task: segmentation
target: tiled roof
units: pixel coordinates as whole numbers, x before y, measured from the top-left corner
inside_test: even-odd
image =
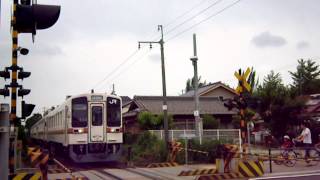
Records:
[[[132,101],[132,99],[130,97],[126,96],[120,96],[122,100],[122,105],[125,105]]]
[[[167,98],[168,112],[169,114],[182,115],[186,115],[193,114],[195,107],[194,97],[172,96],[168,96]],[[200,114],[235,114],[238,112],[234,111],[230,111],[225,107],[224,107],[223,103],[219,98],[215,97],[199,97]],[[144,111],[145,110],[151,112],[155,114],[159,114],[162,113],[163,97],[161,96],[134,96],[133,101],[138,107],[140,111]]]
[[[229,87],[223,83],[219,81],[218,82],[212,83],[199,88],[198,89],[198,95],[201,96],[201,95],[206,93],[211,90],[215,89],[219,87],[223,87],[227,90],[235,94],[236,94],[235,90]],[[189,96],[194,96],[194,90],[191,90],[187,92],[186,93],[181,95],[182,96],[186,96],[191,97]]]

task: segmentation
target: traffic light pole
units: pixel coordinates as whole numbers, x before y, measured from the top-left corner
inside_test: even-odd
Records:
[[[16,20],[18,0],[14,0],[13,3],[13,8],[12,27],[12,64],[11,69],[12,73],[11,80],[11,103],[10,122],[10,126],[14,126],[13,130],[17,129],[15,127],[17,124],[16,108],[17,104],[17,66],[18,68],[17,63],[18,51],[17,53],[18,45],[18,32],[16,24]],[[15,172],[15,148],[14,144],[15,138],[14,136],[10,136],[9,160],[9,168],[10,174]]]
[[[162,79],[163,97],[163,106],[162,106],[164,117],[164,136],[166,149],[168,149],[169,136],[168,125],[168,121],[167,104],[166,85],[165,67],[164,58],[164,48],[163,31],[163,27],[162,25],[158,25],[158,30],[162,31],[161,32],[161,37],[160,41],[139,41],[139,48],[141,43],[142,44],[145,43],[150,44],[150,49],[152,46],[151,44],[155,43],[160,44],[161,58],[162,75]]]

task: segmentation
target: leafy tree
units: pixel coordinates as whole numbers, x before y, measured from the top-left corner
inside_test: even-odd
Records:
[[[206,113],[203,117],[203,129],[218,129],[219,127],[219,121],[211,115],[207,114]]]
[[[157,115],[153,115],[152,113],[145,111],[144,112],[140,112],[138,116],[138,122],[142,128],[146,130],[149,130],[154,129],[152,130],[159,129],[163,129],[164,119],[164,118],[163,114]],[[173,119],[171,115],[168,115],[168,127],[171,128],[173,123]]]
[[[300,59],[299,61],[298,59],[298,65],[295,72],[293,72],[289,71],[293,80],[293,82],[292,89],[295,95],[309,94],[320,93],[320,81],[319,76],[320,74],[319,65],[317,65],[315,61],[310,60],[310,59],[306,61],[304,59]]]
[[[263,79],[263,84],[258,86],[257,90],[254,92],[254,96],[260,100],[260,106],[259,110],[260,114],[268,125],[274,135],[278,137],[284,134],[288,129],[289,124],[297,123],[297,119],[296,115],[300,110],[305,103],[297,99],[292,99],[290,96],[290,89],[283,84],[282,79],[279,73],[274,73],[276,72],[272,71]]]
[[[193,78],[187,80],[186,85],[185,92],[187,92],[191,90],[194,90],[195,88],[195,84],[194,86],[195,82],[194,77],[191,77]],[[198,79],[198,86],[199,88],[204,86],[208,83],[205,82],[207,81],[201,82],[201,76],[199,76]]]

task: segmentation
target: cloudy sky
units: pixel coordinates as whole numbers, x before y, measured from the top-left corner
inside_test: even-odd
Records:
[[[211,82],[222,81],[235,88],[237,81],[233,75],[234,71],[240,68],[254,67],[261,79],[272,70],[280,72],[286,85],[291,82],[288,71],[296,68],[298,58],[311,58],[320,63],[320,27],[319,23],[320,11],[320,1],[315,0],[203,0],[38,0],[39,4],[61,5],[61,13],[58,22],[50,29],[38,31],[33,44],[30,34],[19,34],[19,45],[30,50],[27,56],[19,56],[19,65],[33,74],[22,82],[23,86],[32,90],[30,94],[24,99],[37,105],[35,112],[40,112],[43,108],[59,104],[64,100],[66,95],[72,95],[87,92],[94,88],[96,92],[110,92],[114,83],[117,95],[126,95],[132,97],[136,95],[162,95],[160,52],[159,45],[155,44],[150,51],[148,44],[137,51],[139,41],[159,40],[160,34],[157,30],[157,25],[162,24],[164,28],[166,74],[168,95],[179,95],[184,88],[186,80],[193,76],[193,68],[190,58],[193,54],[192,39],[192,34],[197,33],[198,58],[198,71],[204,81]],[[10,23],[11,0],[1,1],[0,50],[0,69],[11,64],[11,46]],[[9,98],[0,98],[1,102],[9,102]],[[0,86],[8,83],[1,79]]]

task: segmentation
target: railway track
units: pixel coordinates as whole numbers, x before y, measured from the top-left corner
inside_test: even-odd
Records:
[[[97,180],[123,180],[130,179],[134,180],[138,179],[145,180],[157,180],[168,179],[166,180],[180,179],[180,177],[177,177],[176,174],[169,174],[164,171],[160,171],[155,169],[141,168],[128,168],[121,164],[111,163],[92,163],[78,164],[71,162],[67,160],[58,158],[60,160],[54,159],[54,164],[49,165],[49,179],[59,179],[76,177],[80,177],[84,180],[88,179]],[[58,166],[60,170],[63,169],[63,171],[59,171],[55,170],[55,171],[51,168]]]

